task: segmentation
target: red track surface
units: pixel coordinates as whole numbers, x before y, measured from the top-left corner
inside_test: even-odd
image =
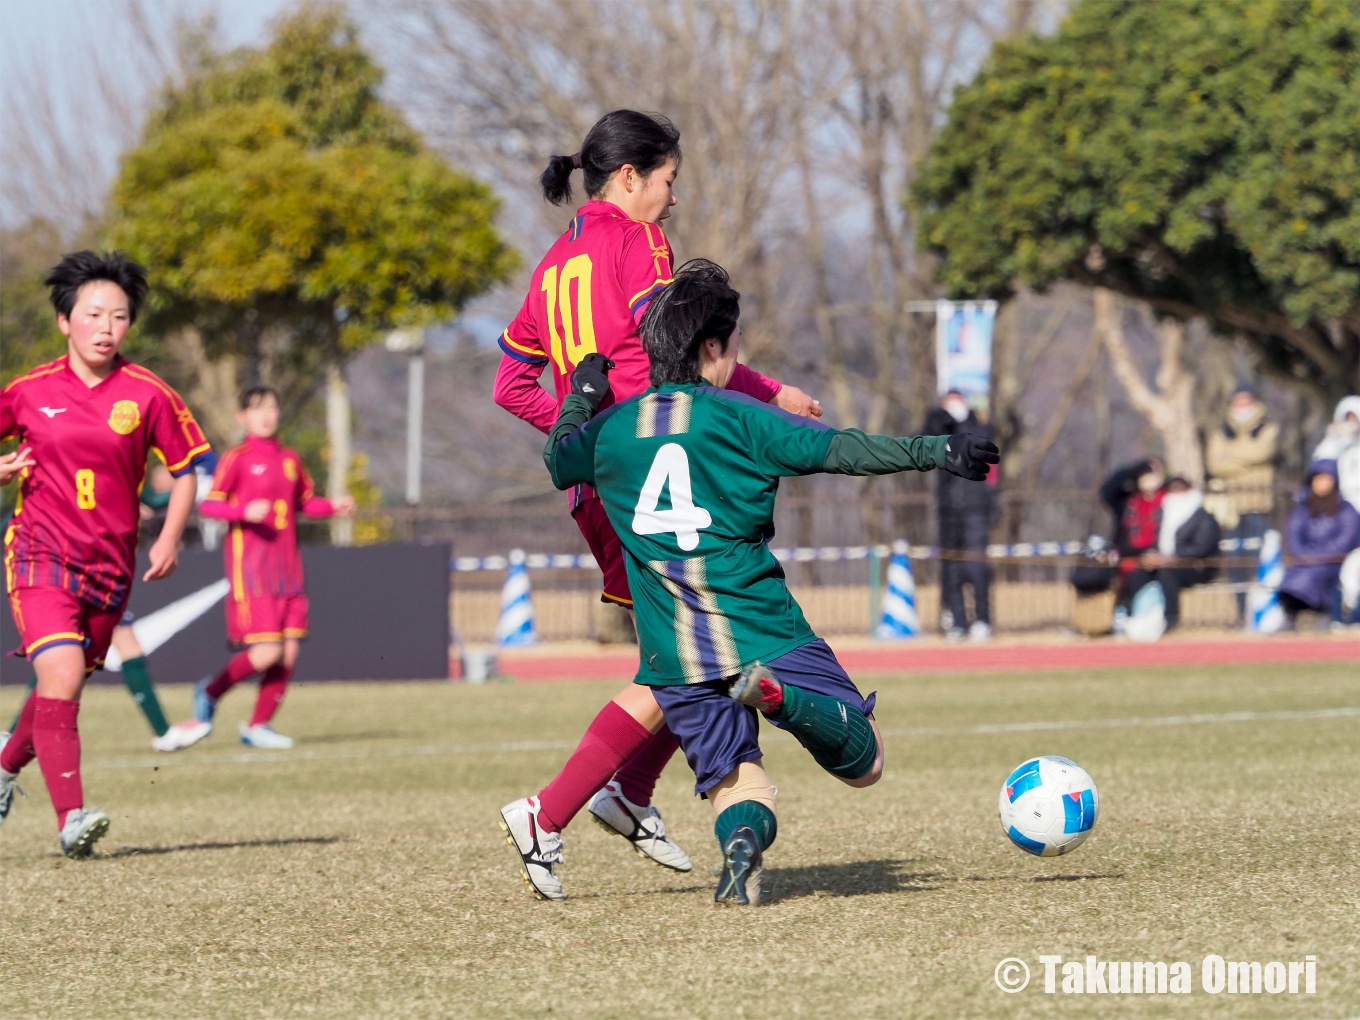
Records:
[[[1104,641],[976,646],[902,643],[867,647],[847,647],[836,652],[841,664],[852,674],[895,673],[954,673],[1055,670],[1334,661],[1354,661],[1360,669],[1360,639],[1255,638],[1245,637],[1234,640],[1171,640],[1154,644]],[[500,654],[501,672],[519,682],[546,682],[564,680],[631,680],[639,664],[636,651],[566,655],[505,651]]]

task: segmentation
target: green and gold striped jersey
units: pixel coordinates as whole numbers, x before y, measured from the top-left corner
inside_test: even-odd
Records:
[[[559,489],[582,483],[594,486],[625,549],[641,654],[637,682],[654,685],[696,683],[733,676],[753,660],[771,660],[816,638],[788,590],[783,569],[767,545],[774,533],[773,512],[780,477],[820,473],[877,474],[942,466],[947,436],[900,439],[832,428],[731,391],[694,383],[668,384],[619,403],[590,419],[590,406],[582,397],[568,396],[545,450],[545,460]]]

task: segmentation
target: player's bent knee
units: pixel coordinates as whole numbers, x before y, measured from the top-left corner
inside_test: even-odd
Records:
[[[776,809],[777,789],[772,785],[760,761],[742,762],[716,786],[707,790],[707,795],[714,808],[716,814],[721,815],[729,806],[744,801],[755,801],[764,805],[773,813]]]

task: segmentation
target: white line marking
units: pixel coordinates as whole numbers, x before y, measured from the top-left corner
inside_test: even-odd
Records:
[[[1087,729],[1112,729],[1116,728],[1190,725],[1229,722],[1267,722],[1360,716],[1360,706],[1310,710],[1266,712],[1240,712],[1157,717],[1134,717],[1105,719],[1022,722],[1005,724],[991,724],[968,727],[926,727],[883,730],[885,736],[907,736],[989,734]]]

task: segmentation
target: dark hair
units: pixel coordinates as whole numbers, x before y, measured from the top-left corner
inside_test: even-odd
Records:
[[[145,268],[121,251],[95,253],[89,249],[77,252],[65,254],[43,282],[50,290],[50,300],[58,314],[69,318],[81,288],[92,281],[106,280],[119,286],[128,298],[130,322],[135,322],[141,305],[149,290]]]
[[[239,406],[241,410],[246,410],[268,397],[273,397],[276,404],[281,404],[277,391],[271,387],[263,385],[253,385],[243,390],[240,395]]]
[[[705,339],[719,340],[725,350],[740,317],[740,294],[730,286],[727,271],[706,259],[693,259],[675,271],[673,282],[652,298],[639,328],[639,333],[650,362],[650,378],[653,385],[694,381],[699,378],[698,362],[700,346]]]
[[[572,156],[553,155],[539,180],[544,197],[554,205],[560,205],[572,198],[570,178],[573,169],[582,169],[587,196],[593,197],[602,191],[613,173],[626,164],[631,164],[645,177],[664,163],[668,158],[681,159],[680,133],[668,119],[658,114],[647,114],[629,110],[616,110],[603,116],[588,132],[579,153]]]

